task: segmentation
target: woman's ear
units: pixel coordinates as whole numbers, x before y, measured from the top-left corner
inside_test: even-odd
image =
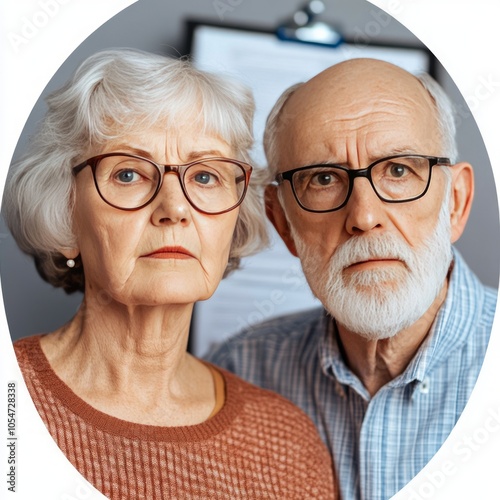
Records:
[[[291,254],[297,257],[298,256],[293,238],[291,234],[289,224],[282,206],[278,198],[277,186],[273,185],[268,185],[265,190],[265,207],[267,216],[286,245]]]
[[[451,236],[451,242],[454,243],[460,238],[465,228],[470,212],[474,195],[474,175],[472,166],[468,163],[462,162],[451,167],[452,177],[451,185],[450,208]]]
[[[76,259],[80,253],[79,248],[75,247],[66,247],[59,249],[59,252],[67,259]]]

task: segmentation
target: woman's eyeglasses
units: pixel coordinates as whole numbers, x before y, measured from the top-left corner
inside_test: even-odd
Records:
[[[226,158],[205,158],[182,165],[160,165],[146,158],[126,153],[107,153],[90,158],[72,169],[73,175],[76,175],[87,166],[91,167],[96,188],[102,199],[108,204],[118,209],[131,211],[141,209],[153,201],[160,191],[165,173],[172,172],[177,175],[185,197],[196,210],[208,214],[221,214],[236,208],[244,199],[251,175],[252,168],[248,163]]]

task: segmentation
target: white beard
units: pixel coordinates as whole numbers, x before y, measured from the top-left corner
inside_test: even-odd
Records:
[[[452,258],[450,237],[449,188],[443,202],[434,233],[417,249],[413,249],[399,237],[389,234],[374,236],[354,236],[337,248],[330,260],[327,272],[323,274],[319,270],[315,249],[307,246],[292,227],[292,233],[305,275],[313,292],[321,301],[326,309],[337,321],[351,331],[371,340],[389,338],[409,327],[425,314],[440,292],[444,284]],[[363,270],[344,275],[344,269],[350,265],[373,257],[398,259],[405,264],[375,269]]]

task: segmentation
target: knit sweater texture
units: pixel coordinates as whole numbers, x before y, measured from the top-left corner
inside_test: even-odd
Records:
[[[53,438],[75,468],[92,484],[107,497],[118,500],[193,499],[335,499],[331,458],[321,441],[313,424],[300,410],[279,395],[256,387],[221,369],[225,383],[225,404],[219,412],[201,424],[182,427],[162,427],[132,423],[110,416],[93,408],[75,394],[53,371],[40,346],[40,335],[17,341],[14,346],[20,367],[35,406]]]

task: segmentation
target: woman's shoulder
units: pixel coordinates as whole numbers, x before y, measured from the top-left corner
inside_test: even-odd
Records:
[[[264,454],[273,464],[279,464],[288,475],[288,479],[303,477],[303,481],[297,491],[308,491],[306,498],[326,498],[330,499],[339,497],[334,493],[335,482],[331,455],[322,441],[316,428],[311,420],[303,411],[281,395],[254,385],[223,369],[216,367],[223,375],[226,385],[227,404],[236,415],[229,429],[234,438],[240,435],[239,445],[247,450],[258,449],[257,453]]]
[[[272,424],[272,428],[276,423],[281,421],[286,427],[302,428],[306,431],[311,431],[316,437],[317,431],[314,425],[308,416],[298,407],[286,398],[275,392],[257,386],[244,380],[238,376],[222,368],[215,366],[223,375],[226,384],[227,404],[230,405],[234,404],[239,406],[244,411],[245,415],[255,422],[260,422],[261,425],[266,422]]]
[[[41,348],[40,347],[40,340],[43,335],[39,334],[21,338],[13,342],[14,351],[18,359],[32,358],[34,356],[36,357]]]
[[[247,401],[251,401],[256,398],[260,402],[266,402],[278,404],[283,404],[286,406],[291,406],[297,408],[291,402],[282,396],[275,392],[267,389],[262,388],[252,383],[245,380],[238,375],[216,365],[211,365],[222,373],[225,382],[228,388],[230,388],[239,394],[242,394]]]
[[[47,366],[47,362],[40,345],[40,341],[44,334],[38,334],[19,339],[13,342],[13,346],[17,361],[22,373],[25,377],[33,372],[42,372],[46,370]]]

